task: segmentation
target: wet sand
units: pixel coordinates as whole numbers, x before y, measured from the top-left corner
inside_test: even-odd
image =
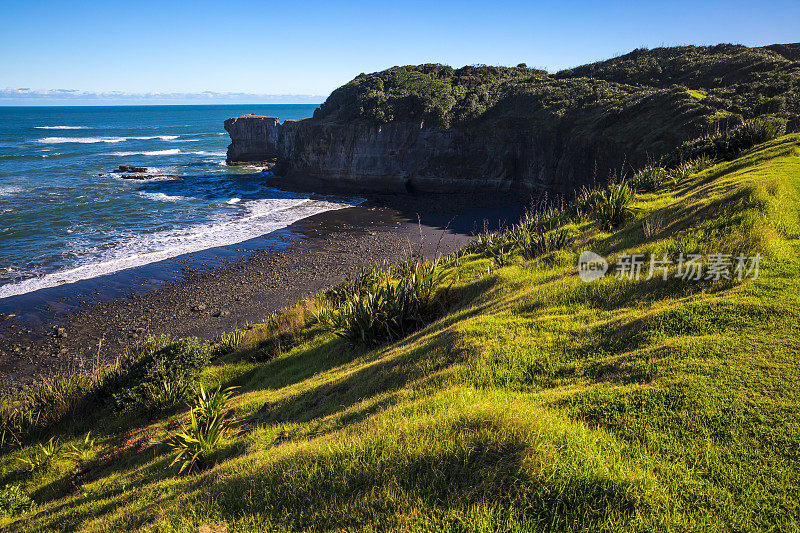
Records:
[[[505,198],[482,199],[480,208],[474,198],[432,197],[417,199],[399,196],[371,199],[368,204],[315,215],[267,236],[224,248],[217,248],[69,285],[0,300],[0,312],[4,313],[0,328],[0,394],[7,396],[24,392],[45,376],[85,371],[95,364],[112,361],[124,352],[126,347],[151,335],[196,336],[206,340],[249,322],[261,321],[272,312],[333,285],[362,268],[385,260],[396,263],[421,252],[426,258],[449,253],[467,244],[486,223],[491,228],[514,222],[522,213],[527,202]]]

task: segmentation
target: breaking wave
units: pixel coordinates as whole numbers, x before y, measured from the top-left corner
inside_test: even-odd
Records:
[[[302,198],[286,198],[282,199],[262,199],[242,202],[233,217],[224,218],[214,222],[191,227],[160,231],[147,235],[140,235],[122,242],[111,248],[104,249],[100,254],[84,259],[84,263],[69,269],[23,280],[16,283],[0,286],[0,299],[64,284],[92,278],[215,247],[232,245],[282,229],[299,220],[320,213],[347,207],[352,204]],[[147,193],[157,195],[163,193]]]
[[[141,136],[119,137],[45,137],[36,141],[43,144],[51,144],[74,143],[80,144],[99,143],[117,143],[132,140],[161,140],[168,141],[177,139],[178,135],[162,135],[158,136]]]

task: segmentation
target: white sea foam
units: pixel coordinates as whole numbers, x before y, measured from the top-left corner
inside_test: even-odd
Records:
[[[152,140],[157,139],[166,141],[170,141],[178,139],[179,135],[160,135],[158,136],[145,136],[129,137],[129,139],[140,140]]]
[[[136,177],[136,183],[158,182],[163,181],[170,181],[182,179],[180,176],[174,175],[160,175],[156,174],[151,177],[145,177],[141,174]],[[130,178],[123,178],[124,174],[112,172],[104,175],[113,178],[118,179],[125,182],[130,182]],[[149,168],[147,174],[151,174]]]
[[[127,141],[128,137],[45,137],[36,141],[45,144],[77,143],[79,144],[98,143],[115,143]]]
[[[301,219],[323,212],[347,207],[352,204],[338,203],[300,198],[288,199],[268,199],[248,201],[242,204],[244,214],[233,218],[224,218],[213,223],[175,230],[163,231],[130,239],[113,248],[104,250],[101,254],[86,258],[84,263],[70,269],[18,282],[0,287],[0,299],[41,289],[92,278],[214,247],[231,245],[264,235],[285,227]]]
[[[205,155],[218,157],[227,155],[227,151],[208,151],[198,150],[200,151],[196,151],[184,152],[184,153],[196,155]]]
[[[241,200],[241,198],[235,197],[234,197],[225,202],[227,203],[225,204],[232,205],[239,203]]]
[[[21,187],[13,186],[5,186],[0,188],[0,197],[4,197],[11,196],[20,192],[23,190]]]
[[[144,155],[154,156],[161,155],[200,155],[218,157],[226,156],[226,152],[222,151],[205,151],[201,150],[193,151],[183,151],[185,150],[175,149],[171,149],[147,151],[124,151],[108,153],[104,155],[121,156]]]
[[[113,152],[106,155],[119,156],[124,156],[143,155],[147,156],[170,155],[176,155],[181,153],[181,149],[164,149],[166,150],[143,151],[131,151]]]
[[[152,200],[156,201],[171,202],[175,202],[187,200],[191,199],[188,197],[178,195],[172,196],[159,192],[149,192],[139,191],[138,194],[143,197]]]
[[[115,143],[124,142],[130,140],[160,140],[169,141],[177,139],[178,135],[162,135],[158,136],[141,136],[119,137],[45,137],[36,141],[44,144],[51,144],[74,143],[80,144],[99,143]]]
[[[69,130],[86,129],[90,129],[85,126],[72,126],[60,125],[58,126],[36,126],[35,129],[56,130]]]

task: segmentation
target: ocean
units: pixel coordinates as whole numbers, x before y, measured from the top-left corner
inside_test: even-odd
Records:
[[[248,167],[229,167],[224,163],[229,138],[222,125],[225,119],[247,113],[294,119],[312,116],[315,105],[212,105],[206,106],[52,107],[0,107],[0,299],[93,278],[211,248],[235,244],[277,231],[314,214],[350,205],[342,199],[313,199],[308,195],[285,192],[270,186],[273,176]],[[146,180],[128,180],[113,171],[121,165],[147,167]]]

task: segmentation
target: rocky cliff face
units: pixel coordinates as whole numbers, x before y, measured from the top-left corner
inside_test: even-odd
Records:
[[[256,162],[274,162],[279,155],[277,149],[278,132],[280,127],[278,118],[261,116],[249,114],[229,119],[224,122],[224,127],[231,137],[232,143],[228,148],[227,155],[228,164]]]
[[[279,129],[277,150],[279,164],[276,171],[299,182],[336,189],[384,192],[422,192],[445,193],[455,192],[527,190],[549,188],[564,189],[572,187],[576,177],[572,169],[576,159],[586,160],[583,150],[563,150],[557,136],[533,140],[530,136],[520,136],[511,131],[498,131],[491,135],[470,134],[458,130],[426,129],[417,123],[396,123],[370,126],[360,125],[332,125],[307,121],[283,124]],[[569,168],[562,168],[566,160],[570,161]],[[556,177],[565,181],[561,184],[555,182]]]
[[[337,124],[311,119],[279,123],[276,118],[247,115],[224,122],[232,140],[227,157],[229,164],[256,162],[268,164],[279,174],[302,186],[351,191],[459,193],[479,191],[522,191],[549,190],[567,192],[581,185],[600,181],[629,164],[643,162],[651,155],[654,147],[670,148],[682,140],[678,134],[660,135],[656,142],[636,143],[652,135],[652,128],[644,124],[640,132],[631,126],[629,139],[623,142],[610,136],[589,136],[576,134],[572,128],[560,127],[520,128],[508,127],[487,131],[469,132],[457,129],[425,128],[419,123],[394,123],[379,125]]]

